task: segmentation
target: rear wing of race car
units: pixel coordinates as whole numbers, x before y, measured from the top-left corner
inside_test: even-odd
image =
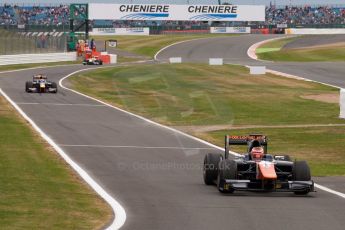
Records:
[[[257,134],[251,134],[247,136],[240,136],[226,135],[225,138],[225,157],[227,160],[230,149],[230,145],[247,145],[248,149],[248,153],[249,152],[250,144],[253,140],[255,140],[259,141],[260,145],[264,147],[264,152],[267,153],[267,138],[265,135]]]
[[[35,74],[37,75],[33,75],[33,79],[34,81],[37,80],[43,79],[47,80],[47,76],[46,76],[42,74]]]

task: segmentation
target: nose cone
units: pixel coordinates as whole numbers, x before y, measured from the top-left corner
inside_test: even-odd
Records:
[[[258,162],[258,167],[260,178],[258,179],[269,179],[273,180],[277,179],[277,175],[275,171],[274,164],[272,162],[262,161],[259,164]]]

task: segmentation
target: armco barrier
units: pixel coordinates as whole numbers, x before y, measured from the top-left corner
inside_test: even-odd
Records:
[[[55,62],[70,61],[76,61],[77,57],[76,52],[65,52],[63,53],[54,53],[34,54],[30,54],[10,55],[0,55],[0,66],[7,65],[20,64],[41,63]]]

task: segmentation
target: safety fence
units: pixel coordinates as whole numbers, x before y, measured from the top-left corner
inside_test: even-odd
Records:
[[[65,52],[67,48],[67,34],[59,32],[9,32],[5,30],[0,30],[0,55],[21,54],[49,53],[60,52]]]

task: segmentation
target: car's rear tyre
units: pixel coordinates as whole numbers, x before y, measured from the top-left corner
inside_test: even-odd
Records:
[[[220,154],[209,153],[205,155],[203,169],[203,175],[204,183],[207,185],[214,185],[218,175],[218,167],[219,163],[222,159],[222,155]]]
[[[297,181],[309,181],[311,180],[311,176],[310,169],[306,161],[295,161],[294,164],[294,170],[293,168],[294,176],[294,180]],[[307,190],[297,191],[293,192],[297,195],[305,195],[309,193],[310,191],[310,189],[305,189]]]
[[[225,180],[234,179],[232,180],[237,179],[237,165],[236,161],[228,159],[225,159],[219,163],[219,168],[218,172],[217,185],[218,190],[222,193],[233,193],[234,191],[234,189],[225,185]]]
[[[28,83],[30,82],[26,82],[25,85],[25,91],[28,92],[29,90],[29,84]]]
[[[100,60],[99,65],[103,65],[103,61],[101,61]]]
[[[51,87],[57,90],[54,91],[54,93],[57,93],[58,90],[57,85],[55,82],[52,82]]]

